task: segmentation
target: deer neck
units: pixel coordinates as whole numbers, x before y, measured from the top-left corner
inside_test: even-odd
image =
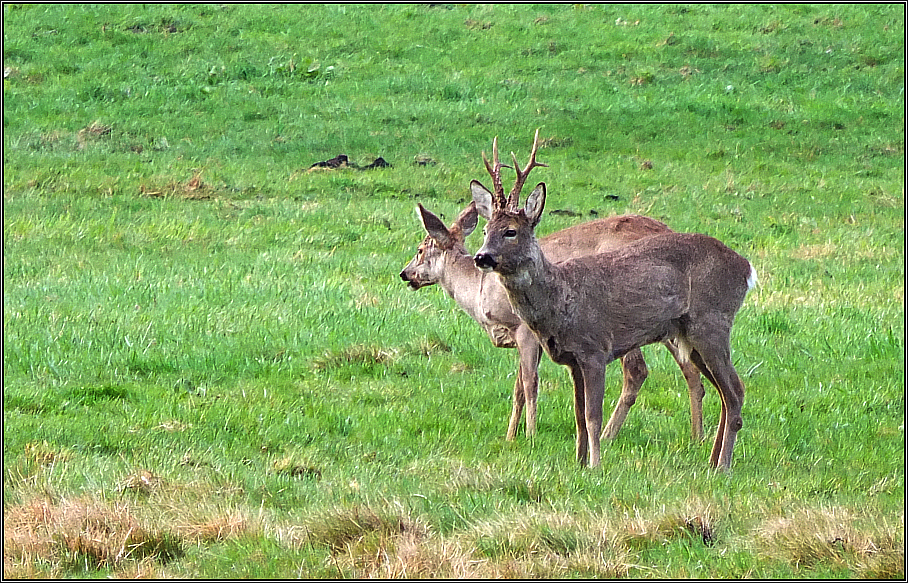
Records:
[[[560,328],[565,321],[563,311],[569,297],[568,289],[560,276],[558,267],[547,260],[537,243],[531,250],[527,257],[513,272],[505,275],[498,274],[499,279],[506,290],[511,304],[519,317],[537,334],[547,335]]]
[[[475,320],[484,326],[489,318],[485,297],[488,293],[488,274],[484,273],[476,267],[472,257],[465,249],[455,248],[445,252],[444,269],[442,277],[438,282],[440,286],[455,302]]]

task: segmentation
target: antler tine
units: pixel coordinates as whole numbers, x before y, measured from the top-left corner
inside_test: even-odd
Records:
[[[516,208],[519,201],[519,195],[529,174],[534,167],[547,167],[546,164],[536,162],[536,155],[539,144],[539,128],[535,133],[530,159],[526,166],[522,170],[519,166],[515,154],[511,151],[511,155],[514,162],[514,167],[517,174],[517,178],[508,198],[507,203],[509,207]]]
[[[500,208],[504,208],[506,202],[503,188],[501,180],[501,172],[502,164],[500,163],[497,144],[497,135],[493,140],[493,160],[491,164],[489,162],[484,151],[482,153],[482,157],[487,170],[491,177],[493,182],[494,198],[494,204]]]

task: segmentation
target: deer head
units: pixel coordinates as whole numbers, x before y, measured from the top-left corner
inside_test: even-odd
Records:
[[[416,255],[400,273],[400,277],[414,290],[429,285],[438,283],[444,272],[445,253],[452,250],[465,254],[464,241],[470,235],[477,225],[477,212],[475,204],[471,203],[459,215],[449,228],[434,214],[418,203],[417,214],[428,234],[418,247]]]
[[[538,251],[533,230],[540,220],[545,202],[546,192],[545,183],[539,183],[526,199],[523,208],[519,208],[519,195],[531,170],[536,167],[547,167],[536,161],[539,132],[537,128],[529,161],[523,168],[519,167],[515,154],[511,153],[517,177],[510,193],[506,199],[501,182],[501,164],[498,159],[497,138],[493,141],[493,160],[490,164],[483,151],[483,159],[493,182],[494,193],[474,179],[471,183],[471,192],[479,214],[489,221],[486,227],[485,243],[475,256],[475,263],[480,269],[511,273],[517,270],[520,265],[507,265],[502,261],[524,259],[526,254],[513,253],[513,249],[522,245],[532,245]]]

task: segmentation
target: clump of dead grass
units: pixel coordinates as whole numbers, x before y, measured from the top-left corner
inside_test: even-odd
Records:
[[[351,546],[361,542],[370,536],[391,537],[405,533],[426,534],[426,528],[408,517],[389,511],[379,512],[367,507],[355,506],[348,509],[338,509],[329,511],[314,517],[307,525],[308,543],[323,544],[334,552],[349,550]]]
[[[53,447],[45,440],[38,442],[30,442],[25,445],[24,450],[25,457],[40,466],[45,467],[50,466],[58,462],[66,462],[70,457],[70,452]]]
[[[322,475],[322,471],[318,464],[314,463],[309,458],[298,459],[297,455],[290,454],[274,461],[271,466],[274,473],[285,474],[295,478],[302,478],[307,477],[316,479],[320,479]]]
[[[401,512],[395,512],[392,506],[380,511],[364,506],[355,506],[351,508],[330,509],[311,517],[304,525],[278,529],[278,538],[291,546],[308,545],[328,547],[341,577],[370,578],[427,577],[452,574],[440,571],[438,557],[424,547],[429,537],[429,530],[425,525]]]
[[[819,564],[832,565],[853,570],[860,578],[896,578],[903,579],[905,574],[904,541],[900,534],[904,530],[903,517],[898,528],[891,528],[879,523],[868,528],[860,518],[845,508],[825,508],[821,509],[802,509],[787,517],[778,517],[767,520],[758,529],[757,540],[764,553],[775,558],[787,561],[797,567],[809,567]]]
[[[139,492],[148,495],[138,498],[144,501],[146,516],[176,536],[185,544],[194,545],[212,543],[249,536],[258,536],[264,532],[263,518],[243,507],[225,502],[237,493],[236,487],[217,488],[206,482],[182,483],[164,481],[146,471],[140,471],[127,476],[126,481],[135,483]],[[153,508],[154,516],[146,513]]]
[[[626,554],[608,541],[609,530],[564,513],[549,513],[528,509],[526,513],[510,514],[477,524],[461,532],[445,537],[436,536],[426,526],[402,513],[358,506],[329,511],[312,518],[303,526],[278,528],[279,540],[291,546],[306,544],[321,545],[328,548],[339,577],[372,578],[458,578],[559,578],[576,576],[616,578],[626,576],[629,568]]]
[[[207,200],[212,198],[212,190],[210,186],[201,179],[201,171],[194,174],[190,179],[183,183],[176,182],[172,180],[168,181],[165,185],[154,184],[150,185],[142,184],[140,187],[140,194],[147,197],[158,198],[177,197],[185,199],[198,200]]]
[[[149,495],[161,489],[165,484],[164,480],[147,469],[139,469],[123,478],[119,485],[121,491],[130,491],[146,495]]]
[[[630,566],[629,556],[625,548],[615,543],[612,524],[564,512],[541,511],[531,507],[524,512],[501,517],[474,526],[467,535],[472,544],[471,556],[483,560],[474,564],[477,576],[488,578],[563,578],[579,576],[593,578],[619,578],[627,576]]]
[[[87,144],[110,135],[112,131],[112,127],[108,125],[103,124],[98,120],[80,130],[77,134],[77,147],[80,151],[85,148]]]
[[[243,536],[259,534],[262,530],[259,522],[240,511],[217,511],[213,512],[209,510],[196,516],[192,513],[175,524],[173,528],[186,542],[203,543],[210,543],[233,539]]]
[[[167,561],[182,554],[180,541],[169,533],[150,528],[138,520],[128,504],[120,503],[113,504],[86,497],[80,497],[56,503],[47,500],[35,499],[11,508],[4,513],[4,575],[29,572],[29,566],[42,563],[59,566],[52,571],[62,569],[65,565],[80,566],[87,570],[118,566],[126,562],[142,560],[146,558]]]
[[[717,525],[714,509],[709,504],[695,504],[684,510],[666,512],[651,518],[637,515],[627,520],[621,533],[617,537],[620,543],[631,549],[640,549],[682,538],[686,538],[700,541],[706,545],[714,545],[717,535]]]
[[[68,499],[52,499],[48,496],[38,496],[23,503],[9,506],[4,511],[4,577],[17,578],[66,577],[82,571],[109,569],[117,578],[169,578],[165,570],[170,561],[181,556],[187,546],[210,544],[241,537],[262,535],[264,529],[261,518],[239,508],[209,502],[212,490],[209,484],[179,484],[165,480],[146,469],[136,469],[119,481],[119,500],[111,502],[84,495]]]
[[[337,351],[327,352],[321,357],[312,361],[312,369],[320,372],[352,365],[369,368],[377,366],[387,366],[396,358],[396,351],[370,345],[353,345]]]
[[[475,544],[480,554],[490,557],[511,556],[527,556],[548,553],[569,556],[582,548],[597,544],[593,537],[588,535],[586,525],[580,524],[576,517],[564,513],[538,512],[529,509],[524,513],[507,516],[475,526],[473,530],[476,537]]]

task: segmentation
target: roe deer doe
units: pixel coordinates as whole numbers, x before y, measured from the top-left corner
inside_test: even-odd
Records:
[[[474,179],[470,186],[480,215],[489,217],[482,246],[475,256],[475,264],[482,270],[496,272],[516,313],[532,332],[554,362],[568,366],[573,378],[576,427],[576,455],[581,464],[599,465],[605,364],[644,345],[674,339],[703,375],[717,388],[722,402],[719,424],[710,459],[712,466],[730,469],[736,437],[743,424],[741,414],[745,389],[730,359],[730,334],[734,318],[749,290],[756,284],[756,272],[748,261],[714,238],[698,234],[669,233],[644,238],[614,251],[553,263],[546,258],[534,233],[545,205],[545,183],[539,183],[519,209],[519,194],[529,173],[538,164],[535,159],[538,146],[538,129],[528,164],[521,169],[512,153],[517,179],[507,199],[501,184],[501,164],[498,159],[497,140],[493,141],[493,163],[482,157],[493,182],[494,194]]]
[[[515,438],[524,406],[526,405],[526,436],[535,435],[538,382],[538,366],[542,351],[535,337],[513,311],[504,289],[495,277],[478,269],[463,242],[477,226],[477,212],[475,203],[470,203],[448,228],[434,213],[418,205],[418,216],[428,234],[419,246],[414,257],[400,273],[400,277],[414,290],[437,283],[461,308],[484,328],[495,347],[518,348],[519,364],[513,393],[512,410],[506,436],[507,441]],[[556,262],[571,258],[616,249],[640,238],[671,231],[665,224],[637,214],[604,218],[576,225],[550,235],[540,240],[542,251],[550,261]],[[624,379],[621,394],[603,434],[609,440],[617,435],[648,373],[642,353],[635,348],[621,358]],[[702,405],[704,391],[699,372],[691,362],[683,358],[678,348],[667,341],[666,346],[680,366],[688,385],[691,408],[691,434],[695,441],[703,438]]]

